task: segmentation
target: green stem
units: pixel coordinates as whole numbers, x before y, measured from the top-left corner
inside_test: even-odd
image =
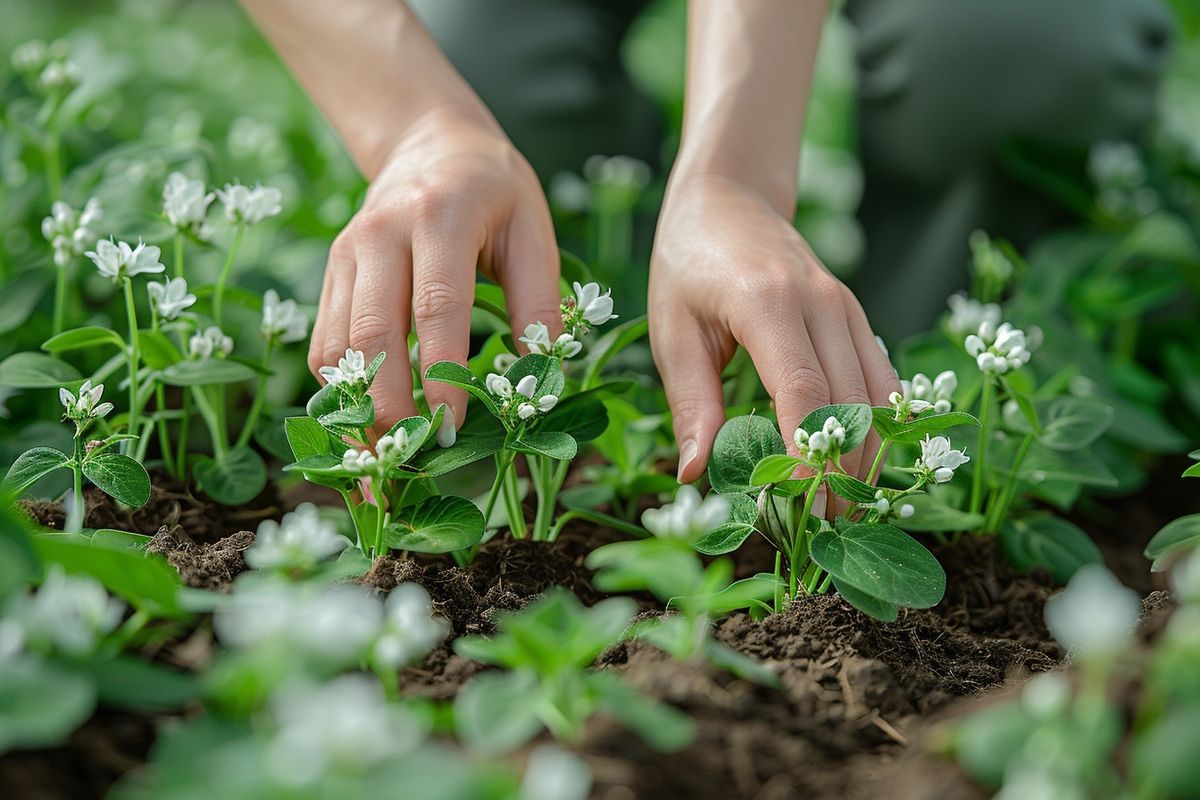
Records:
[[[180,429],[179,430],[175,463],[178,470],[178,477],[182,480],[186,480],[187,466],[187,448],[190,431],[191,407],[191,395],[185,388],[182,393]]]
[[[244,422],[242,430],[234,447],[239,448],[247,446],[262,409],[266,392],[267,374],[274,342],[269,339],[264,350],[261,365],[264,371],[258,375],[255,392],[251,407]]]
[[[213,292],[213,315],[215,324],[220,327],[222,323],[222,318],[224,294],[232,269],[234,261],[242,243],[246,227],[244,223],[238,223],[233,243],[223,265]]]
[[[181,477],[175,465],[173,454],[173,450],[171,446],[167,421],[160,417],[157,425],[160,450],[165,467],[170,476],[176,478]],[[154,393],[155,397],[155,412],[161,412],[166,408],[164,387],[161,382],[155,381]],[[152,304],[151,311],[151,331],[157,334],[159,326],[159,317]]]
[[[777,614],[781,612],[783,608],[782,560],[782,554],[777,550],[775,554],[774,575],[776,580],[774,598],[774,610]]]
[[[980,512],[983,496],[984,480],[987,464],[987,448],[991,433],[990,426],[992,401],[994,390],[993,381],[991,375],[985,374],[981,397],[980,421],[981,423],[973,476],[969,510],[972,514]]]
[[[822,465],[815,473],[813,483],[806,496],[801,515],[795,530],[793,545],[790,555],[789,586],[790,596],[793,600],[796,598],[798,574],[804,557],[807,557],[807,525],[816,496],[823,482],[826,465]]]
[[[521,504],[519,488],[515,473],[510,469],[506,473],[503,485],[504,498],[509,519],[509,525],[510,531],[515,538],[521,539],[525,538],[527,531],[523,509]]]
[[[58,111],[56,110],[50,116],[47,123],[47,136],[44,148],[45,171],[50,199],[54,201],[62,199],[62,172],[60,156],[60,143],[61,137],[59,128]]]
[[[989,504],[987,516],[983,532],[996,532],[1000,526],[1015,495],[1019,482],[1020,469],[1036,437],[1034,433],[1029,433],[1023,439],[1016,456],[1012,467],[1012,471],[999,493],[995,501]]]
[[[82,464],[85,454],[82,438],[77,431],[74,441],[74,456],[71,466],[73,474],[73,494],[72,498],[73,512],[67,515],[67,520],[73,520],[76,524],[69,526],[64,524],[64,529],[68,532],[77,533],[81,532],[84,522],[85,505],[84,505]]]
[[[177,232],[174,238],[173,245],[173,249],[174,255],[173,262],[175,277],[180,278],[184,277],[184,238],[182,232]]]
[[[123,281],[124,294],[129,332],[129,368],[130,402],[128,432],[136,433],[138,419],[138,382],[137,377],[140,358],[140,341],[131,278],[125,277]]]
[[[385,516],[384,503],[384,499],[382,491],[382,486],[376,487],[375,480],[372,480],[372,492],[375,496],[376,512],[373,559],[378,559],[383,553],[383,536]]]
[[[512,451],[503,450],[495,456],[496,470],[496,476],[490,491],[484,515],[486,525],[490,519],[494,510],[496,501],[503,491],[504,479],[508,469],[512,462],[513,456]]]
[[[198,386],[192,390],[199,410],[208,427],[215,457],[219,460],[223,459],[227,451],[227,445],[224,435],[224,431],[220,426],[219,419],[206,393],[206,387]]]
[[[66,307],[68,303],[67,265],[57,267],[56,274],[52,334],[57,335],[63,331],[65,324]]]
[[[605,513],[586,509],[572,509],[563,513],[555,522],[548,535],[548,541],[556,541],[567,523],[576,519],[582,519],[627,534],[632,537],[642,539],[647,538],[647,532],[641,527]]]
[[[890,447],[891,443],[890,439],[885,439],[881,444],[870,469],[866,483],[874,485],[879,475],[880,470],[886,458],[887,451]]]

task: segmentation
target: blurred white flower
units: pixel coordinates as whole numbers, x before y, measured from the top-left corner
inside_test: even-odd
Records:
[[[351,448],[344,452],[342,460],[342,468],[350,473],[361,474],[372,472],[378,464],[378,458],[369,450],[358,450]]]
[[[702,535],[726,523],[732,510],[727,499],[714,492],[702,500],[700,494],[693,486],[685,484],[679,488],[673,502],[656,509],[647,509],[642,516],[642,525],[658,538],[693,541]]]
[[[160,261],[161,250],[156,246],[146,245],[140,241],[135,248],[123,241],[99,240],[96,245],[96,251],[87,251],[86,256],[93,261],[101,275],[111,279],[114,283],[123,278],[131,278],[140,274],[156,274],[165,271],[165,266]]]
[[[952,450],[950,438],[943,436],[932,437],[928,434],[921,442],[921,455],[916,461],[916,468],[924,472],[926,476],[938,483],[946,483],[952,479],[955,470],[970,461],[970,457],[966,455],[965,450]]]
[[[152,307],[161,319],[168,321],[176,319],[180,313],[193,305],[197,299],[193,294],[188,293],[188,286],[186,280],[180,276],[175,278],[166,278],[161,284],[153,282],[147,284],[147,290]]]
[[[347,348],[344,357],[340,358],[336,366],[324,366],[319,369],[319,374],[330,385],[349,387],[360,384],[365,386],[367,379],[365,356],[362,352]]]
[[[80,84],[81,75],[78,66],[72,61],[65,59],[51,61],[44,66],[38,77],[38,85],[45,93],[65,93],[70,91]]]
[[[270,341],[286,344],[302,341],[308,336],[308,320],[293,299],[281,300],[278,293],[272,288],[264,293],[261,329],[262,335]]]
[[[226,218],[233,223],[252,225],[280,213],[282,209],[281,203],[282,194],[279,189],[260,185],[249,187],[239,184],[228,184],[215,192],[224,206]]]
[[[78,658],[92,655],[106,635],[114,630],[121,621],[124,609],[122,602],[110,596],[99,582],[89,577],[69,575],[58,564],[49,567],[44,581],[35,593],[15,596],[9,608],[9,616],[20,625],[27,648],[34,651],[46,653],[54,652]]]
[[[1128,141],[1100,141],[1093,145],[1088,155],[1087,168],[1089,176],[1099,189],[1135,189],[1145,184],[1147,177],[1146,167],[1138,148]]]
[[[1014,266],[1007,256],[992,241],[986,232],[977,229],[970,235],[968,240],[972,255],[973,268],[976,274],[985,279],[996,283],[1002,286],[1007,284],[1014,274]]]
[[[396,669],[413,663],[424,657],[434,646],[444,639],[448,632],[447,623],[433,615],[431,599],[423,587],[414,583],[402,583],[389,594],[384,605],[384,618],[382,630],[374,645],[373,654],[375,661],[392,669]]]
[[[610,289],[601,296],[599,283],[591,282],[584,285],[574,282],[573,287],[575,294],[575,304],[584,321],[593,326],[600,325],[618,317],[613,312],[613,302]]]
[[[99,402],[104,390],[104,384],[99,384],[93,387],[90,380],[85,380],[79,388],[77,396],[65,387],[60,388],[59,393],[60,401],[64,407],[66,416],[73,420],[82,420],[106,417],[115,408],[111,402]]]
[[[563,359],[569,359],[579,354],[582,350],[583,345],[570,333],[562,333],[555,341],[552,350],[553,354]]]
[[[244,559],[251,568],[260,570],[309,571],[322,561],[340,552],[349,545],[348,540],[339,534],[332,523],[321,519],[317,508],[313,504],[305,503],[283,516],[280,522],[265,520],[258,526],[255,541],[244,553]]]
[[[527,420],[533,417],[537,414],[537,409],[532,403],[520,403],[517,408],[517,417],[522,420]]]
[[[591,787],[591,774],[586,762],[573,754],[550,745],[542,745],[534,749],[528,760],[517,800],[587,800]]]
[[[30,73],[40,71],[51,57],[49,49],[44,41],[39,39],[35,39],[18,44],[12,49],[10,59],[15,72]]]
[[[513,393],[513,387],[511,383],[505,376],[494,373],[489,373],[485,379],[485,387],[490,394],[501,400],[506,400],[512,397]]]
[[[990,321],[986,321],[979,326],[976,333],[967,336],[964,342],[965,350],[975,359],[980,370],[986,373],[1002,374],[1012,369],[1016,369],[1027,363],[1031,357],[1024,331],[1016,328],[1010,323],[1005,322],[996,327]]]
[[[377,460],[383,465],[388,466],[407,450],[409,445],[409,438],[407,430],[398,427],[395,433],[381,436],[375,446]]]
[[[1000,324],[1002,312],[1000,306],[994,303],[984,304],[961,293],[952,295],[947,300],[950,311],[946,324],[948,330],[956,337],[962,337],[968,334],[977,332],[981,325],[987,323],[994,327]]]
[[[177,170],[169,175],[163,189],[164,213],[170,223],[177,229],[198,232],[205,221],[208,208],[215,197],[214,193],[206,192],[205,182],[197,179],[191,179]]]
[[[44,238],[50,243],[53,250],[55,264],[60,267],[65,266],[72,258],[80,255],[84,252],[87,242],[93,241],[95,236],[91,226],[102,217],[101,205],[96,198],[90,198],[78,212],[65,202],[56,200],[52,205],[51,215],[43,219],[41,229]]]
[[[585,161],[583,173],[586,179],[592,183],[636,190],[644,188],[652,177],[649,165],[639,159],[625,155],[607,156],[598,154],[590,157]]]
[[[189,356],[193,358],[202,359],[213,357],[221,357],[229,355],[235,346],[232,338],[224,334],[218,326],[210,326],[201,333],[193,334],[189,340]]]
[[[493,369],[497,372],[503,374],[516,362],[518,356],[505,352],[496,355],[493,360]]]
[[[1108,569],[1098,564],[1089,564],[1080,568],[1069,581],[1065,590],[1051,598],[1045,603],[1045,619],[1048,628],[1057,641],[1070,651],[1084,657],[1095,655],[1115,655],[1130,641],[1141,612],[1141,605],[1136,592],[1122,585]]]

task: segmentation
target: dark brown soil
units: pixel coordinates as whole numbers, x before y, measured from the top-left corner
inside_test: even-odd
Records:
[[[170,527],[163,525],[145,548],[149,552],[163,555],[171,565],[177,569],[184,583],[190,587],[223,592],[228,590],[235,577],[248,569],[242,553],[254,543],[255,536],[253,532],[244,530],[211,543],[195,542],[187,534],[181,525]]]

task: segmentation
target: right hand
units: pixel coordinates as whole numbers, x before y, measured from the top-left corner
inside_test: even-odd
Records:
[[[398,139],[368,191],[363,206],[332,244],[307,362],[315,375],[321,366],[335,364],[348,347],[363,351],[368,361],[383,350],[388,354],[371,391],[377,411],[377,431],[384,431],[398,419],[416,414],[407,342],[412,317],[420,344],[420,374],[435,361],[467,362],[476,269],[505,289],[515,339],[530,322],[543,321],[555,336],[560,323],[559,258],[549,210],[535,174],[488,113],[442,106],[425,113]],[[447,403],[449,424],[459,428],[464,419],[467,399],[464,391],[429,381],[424,389],[430,409]]]

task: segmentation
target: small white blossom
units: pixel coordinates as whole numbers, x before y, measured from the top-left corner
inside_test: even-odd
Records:
[[[232,338],[224,334],[218,326],[210,326],[201,333],[193,334],[189,340],[189,355],[193,358],[201,359],[227,356],[232,352],[234,345]]]
[[[11,52],[11,63],[16,72],[27,73],[40,71],[51,57],[50,51],[45,42],[39,39],[35,39],[16,45]]]
[[[1100,141],[1093,145],[1088,156],[1087,169],[1089,176],[1097,187],[1103,189],[1131,190],[1138,188],[1146,183],[1147,175],[1145,164],[1137,147],[1130,142],[1122,141]]]
[[[547,326],[539,321],[528,325],[519,340],[526,345],[530,353],[547,355],[551,353],[553,347]]]
[[[573,335],[569,333],[562,333],[555,341],[553,347],[554,353],[563,359],[567,359],[572,358],[577,355],[582,351],[583,346],[581,342],[577,341]]]
[[[346,450],[343,455],[342,462],[342,468],[350,473],[361,474],[372,472],[378,464],[378,460],[375,454],[367,450],[360,451],[352,448]]]
[[[917,373],[911,381],[901,380],[901,392],[893,392],[889,397],[889,402],[895,410],[897,420],[906,420],[910,414],[919,415],[930,410],[940,414],[950,412],[952,396],[958,385],[956,373],[950,369],[940,373],[932,380],[922,373]]]
[[[445,622],[433,615],[430,597],[423,587],[414,583],[402,583],[391,592],[385,602],[383,629],[374,646],[373,653],[375,661],[393,669],[409,665],[423,657],[439,642],[444,639],[448,631]]]
[[[54,255],[54,261],[57,266],[64,267],[73,258],[83,254],[87,242],[93,241],[95,236],[92,227],[103,215],[97,198],[90,198],[81,210],[77,211],[63,201],[57,201],[52,204],[51,215],[43,219],[41,229],[43,236],[51,245]]]
[[[531,403],[520,403],[517,408],[517,417],[522,420],[527,420],[533,417],[538,413],[538,409]]]
[[[497,372],[502,374],[506,372],[516,363],[517,357],[510,353],[504,352],[496,355],[493,361],[493,369]]]
[[[69,419],[81,420],[106,417],[115,408],[111,402],[99,402],[104,390],[104,384],[99,384],[93,387],[90,380],[85,380],[79,388],[77,396],[64,387],[59,390],[60,401],[64,407],[66,415]]]
[[[590,771],[586,762],[574,754],[549,745],[543,745],[534,749],[528,760],[517,800],[587,800],[592,783]]]
[[[282,209],[281,203],[282,195],[280,189],[258,185],[250,187],[239,184],[227,184],[223,189],[218,189],[216,194],[224,206],[226,218],[233,223],[252,225],[280,213]]]
[[[152,282],[146,285],[151,305],[160,318],[166,321],[176,320],[181,312],[192,306],[198,299],[192,294],[188,293],[188,286],[186,280],[181,277],[163,279],[162,283]]]
[[[679,488],[673,502],[656,509],[647,509],[642,516],[643,526],[657,537],[690,541],[728,522],[731,509],[727,499],[714,493],[703,499],[694,487],[685,484]]]
[[[1012,369],[1016,369],[1027,363],[1031,356],[1027,343],[1025,332],[1014,327],[1011,323],[1005,322],[996,327],[990,321],[986,321],[979,326],[977,333],[966,336],[964,345],[969,355],[975,358],[979,369],[986,373],[1002,374]]]
[[[1132,635],[1141,611],[1141,604],[1136,593],[1123,585],[1104,567],[1098,564],[1089,564],[1080,568],[1069,581],[1065,590],[1047,601],[1045,607],[1045,621],[1052,635],[1069,650],[1083,656],[1114,654],[1126,645]]]
[[[171,225],[180,230],[198,232],[204,224],[209,206],[215,198],[214,194],[206,191],[206,187],[203,181],[189,178],[177,170],[169,175],[163,189],[164,213]]]
[[[161,250],[156,246],[146,245],[140,241],[135,248],[123,241],[101,240],[96,243],[96,251],[87,251],[86,256],[93,261],[101,275],[111,279],[114,283],[123,278],[131,278],[140,274],[156,274],[165,271],[165,266],[160,261]]]
[[[610,289],[601,295],[599,283],[592,282],[582,285],[576,282],[572,284],[575,292],[575,305],[585,322],[593,326],[598,326],[618,317],[613,312],[613,302]]]
[[[502,400],[506,400],[512,397],[513,393],[513,387],[511,383],[505,376],[494,373],[489,373],[485,379],[485,387],[490,394]]]
[[[49,62],[42,70],[38,78],[38,86],[47,93],[68,92],[79,85],[81,76],[78,66],[70,60],[63,59]]]
[[[376,442],[376,456],[379,462],[385,465],[389,465],[397,459],[409,446],[409,437],[407,431],[402,428],[398,428],[395,433],[383,436]]]
[[[532,398],[537,386],[537,379],[532,375],[526,375],[520,379],[514,388],[515,392],[527,398]]]
[[[995,246],[985,231],[977,230],[970,235],[969,240],[975,273],[984,278],[1003,285],[1007,284],[1014,272],[1014,266],[1008,258],[999,248]]]
[[[559,398],[554,395],[545,395],[537,399],[536,403],[538,411],[542,413],[547,413],[553,409],[557,404]]]
[[[358,385],[365,385],[367,381],[366,364],[365,356],[362,352],[347,348],[344,357],[340,358],[336,366],[324,366],[319,369],[319,374],[328,384],[347,387]]]
[[[988,323],[994,327],[1000,324],[1002,311],[999,305],[994,303],[985,304],[961,294],[950,295],[947,302],[951,312],[946,324],[949,332],[958,338],[977,331],[983,323]]]
[[[300,310],[295,301],[291,299],[281,301],[277,291],[270,289],[264,294],[261,333],[267,340],[286,344],[302,341],[308,336],[308,319]]]
[[[836,417],[830,415],[825,421],[821,429],[810,434],[802,428],[797,428],[792,436],[799,458],[813,466],[823,465],[827,459],[833,455],[835,450],[840,449],[845,440],[845,430]]]
[[[48,569],[45,580],[35,593],[16,596],[9,610],[10,617],[21,626],[24,641],[28,649],[44,653],[55,652],[75,657],[85,657],[92,654],[106,635],[114,630],[121,621],[124,609],[122,602],[110,596],[99,582],[89,577],[69,575],[56,563]]]
[[[916,462],[916,468],[938,483],[946,483],[952,479],[955,470],[970,461],[970,457],[966,455],[965,450],[952,450],[950,439],[944,436],[933,437],[926,435],[925,439],[921,441],[921,455]]]
[[[583,170],[585,178],[591,183],[636,190],[644,188],[651,178],[651,169],[644,161],[627,155],[608,156],[600,154],[591,156],[585,161]]]
[[[339,534],[332,523],[322,519],[315,505],[304,503],[283,517],[281,521],[265,520],[258,526],[255,542],[244,553],[245,562],[252,568],[262,570],[276,569],[308,571],[324,560],[348,547],[349,541]]]
[[[899,506],[897,514],[901,519],[906,519],[912,517],[915,512],[915,508],[912,504],[906,503]]]

